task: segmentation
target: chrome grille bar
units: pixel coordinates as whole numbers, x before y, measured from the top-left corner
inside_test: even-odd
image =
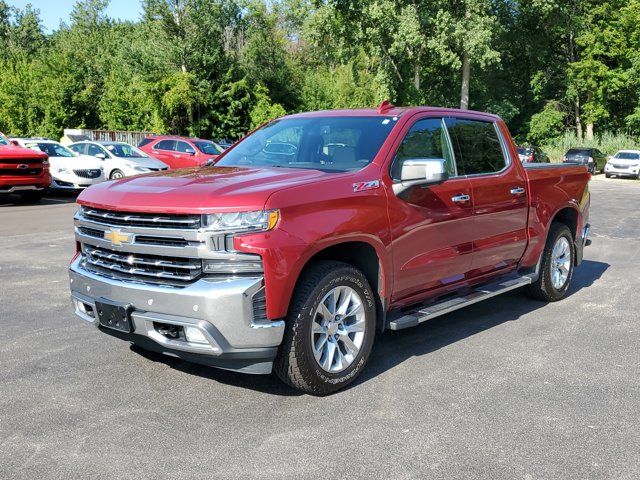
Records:
[[[201,225],[201,215],[149,214],[109,211],[84,207],[80,212],[81,216],[88,220],[96,222],[104,225],[119,226],[165,228],[198,229]]]

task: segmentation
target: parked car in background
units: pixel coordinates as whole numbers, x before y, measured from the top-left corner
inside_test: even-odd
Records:
[[[105,180],[104,172],[100,161],[94,157],[78,154],[56,141],[37,138],[12,138],[11,142],[19,146],[46,153],[49,158],[51,178],[51,188],[58,190],[81,190],[91,185],[99,183]]]
[[[38,201],[42,198],[44,191],[51,183],[47,154],[11,145],[9,141],[4,135],[0,134],[0,193],[15,193],[21,195],[25,201]]]
[[[69,148],[79,154],[89,155],[99,159],[103,162],[103,167],[106,179],[117,179],[125,177],[158,171],[163,171],[168,169],[168,165],[156,158],[150,156],[136,147],[123,142],[111,142],[81,141],[69,145]]]
[[[623,177],[628,177],[640,179],[640,150],[619,150],[614,156],[610,157],[605,167],[605,174],[608,179],[612,176]]]
[[[518,146],[517,149],[518,157],[522,163],[550,163],[549,157],[538,147],[527,146]]]
[[[217,139],[213,141],[215,143],[224,150],[226,150],[232,146],[234,142],[232,140],[226,139]]]
[[[148,154],[160,159],[173,169],[180,168],[208,166],[213,164],[224,149],[212,141],[196,138],[173,136],[154,136],[147,137],[140,142],[139,148]]]
[[[590,173],[595,174],[604,171],[605,164],[607,163],[607,156],[599,150],[595,148],[570,148],[563,158],[563,163],[576,163],[586,165]]]

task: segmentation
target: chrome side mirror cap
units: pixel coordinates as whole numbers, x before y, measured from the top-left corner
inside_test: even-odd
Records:
[[[401,171],[401,179],[393,184],[394,193],[397,195],[415,186],[425,186],[441,184],[449,178],[445,165],[445,159],[427,159],[418,158],[414,159],[404,160]]]

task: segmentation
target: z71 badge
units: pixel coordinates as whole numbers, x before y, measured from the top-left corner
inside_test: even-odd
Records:
[[[354,192],[360,192],[379,188],[380,184],[379,180],[371,180],[373,181],[362,182],[358,182],[353,184]]]

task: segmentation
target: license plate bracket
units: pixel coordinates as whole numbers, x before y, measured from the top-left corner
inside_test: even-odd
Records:
[[[131,319],[131,313],[133,309],[132,305],[113,302],[106,299],[101,299],[95,302],[98,319],[101,326],[126,333],[130,333],[133,331],[133,327]]]

